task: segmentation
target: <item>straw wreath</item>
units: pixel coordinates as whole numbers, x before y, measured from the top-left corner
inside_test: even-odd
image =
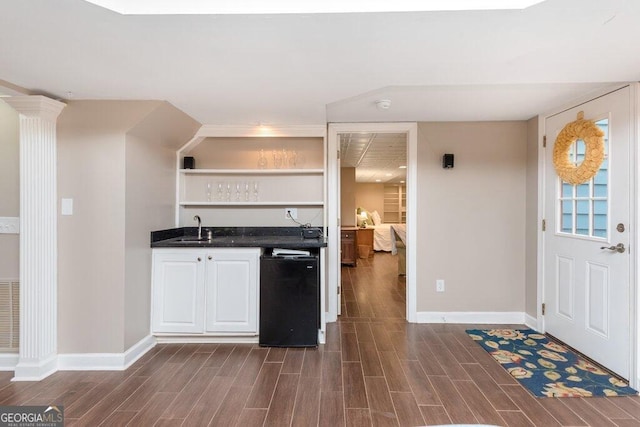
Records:
[[[564,181],[573,185],[581,184],[590,180],[598,171],[604,159],[604,133],[593,121],[585,120],[583,112],[579,112],[577,120],[567,124],[561,131],[557,137],[554,145],[553,156],[553,162],[557,175]],[[583,162],[577,167],[570,158],[569,152],[572,144],[578,140],[583,140],[585,143],[585,157]]]

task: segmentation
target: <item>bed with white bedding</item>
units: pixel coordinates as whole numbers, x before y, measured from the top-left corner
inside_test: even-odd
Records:
[[[396,251],[391,253],[398,255],[398,275],[406,275],[406,224],[392,224],[390,228],[391,228],[391,237],[393,241],[393,247]]]
[[[366,228],[370,228],[374,230],[374,242],[373,246],[375,251],[382,251],[396,253],[396,241],[391,230],[392,225],[396,229],[396,233],[406,235],[406,224],[381,224],[379,225],[367,225]]]
[[[402,224],[382,223],[381,217],[377,211],[369,212],[366,209],[358,208],[357,213],[357,226],[369,229],[373,229],[373,250],[378,251],[391,252],[394,256],[397,252],[395,235],[397,236],[403,241],[398,243],[404,243],[406,232],[406,225]],[[395,234],[392,231],[392,226],[395,230]]]
[[[374,230],[374,250],[390,252],[394,255],[398,255],[398,275],[406,276],[406,224],[382,224],[375,226],[368,226],[365,228],[370,228]]]

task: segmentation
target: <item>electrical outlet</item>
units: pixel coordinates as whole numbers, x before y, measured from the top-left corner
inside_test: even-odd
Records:
[[[297,208],[285,208],[285,218],[288,219],[292,219],[297,220],[298,216]]]
[[[439,292],[444,292],[445,290],[445,281],[441,279],[437,279],[439,280],[436,280],[436,291]]]

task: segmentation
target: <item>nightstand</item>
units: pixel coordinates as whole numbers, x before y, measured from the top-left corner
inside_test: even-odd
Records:
[[[374,229],[370,228],[359,228],[356,233],[357,235],[357,245],[365,245],[369,247],[369,257],[373,257],[374,252],[373,247],[374,233]]]
[[[341,229],[341,264],[349,264],[355,266],[357,265],[357,233],[358,229],[354,227],[346,227]]]

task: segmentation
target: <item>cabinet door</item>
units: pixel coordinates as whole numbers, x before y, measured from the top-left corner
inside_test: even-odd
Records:
[[[258,333],[258,291],[259,277],[258,266],[260,250],[256,248],[242,249],[215,249],[207,253],[207,278],[205,286],[206,290],[206,332],[243,332]]]
[[[181,333],[202,333],[204,329],[204,298],[205,256],[202,251],[182,250],[178,252],[154,252],[153,259],[152,312],[152,331],[162,333],[176,332]]]
[[[354,230],[341,230],[341,263],[346,264],[351,264],[355,266],[357,257],[356,250],[356,234]]]

